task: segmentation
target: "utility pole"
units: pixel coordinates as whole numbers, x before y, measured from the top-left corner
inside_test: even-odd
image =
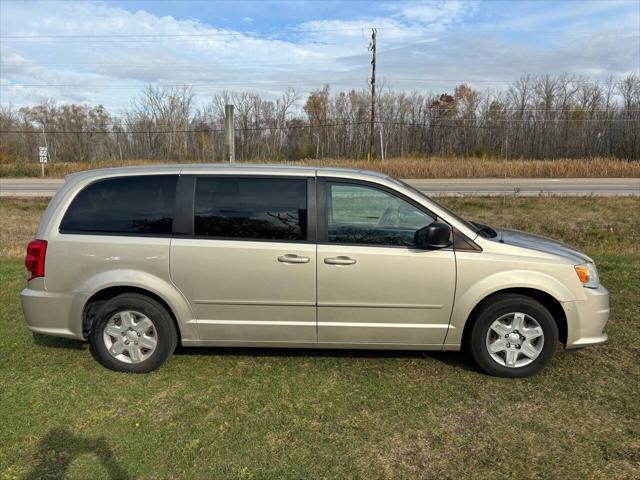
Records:
[[[505,125],[505,139],[504,143],[505,149],[504,147],[505,152],[504,156],[506,161],[507,160],[509,159],[509,153],[508,149],[509,145],[508,143],[509,139],[508,125]],[[506,173],[506,168],[505,171]]]
[[[234,118],[234,105],[225,105],[225,124],[226,142],[228,149],[228,153],[229,163],[235,163],[235,141]]]
[[[372,28],[372,32],[371,39],[368,50],[372,52],[372,58],[371,63],[372,67],[371,84],[371,101],[370,124],[368,158],[370,162],[373,158],[374,137],[375,117],[375,108],[376,100],[375,85],[376,63],[376,43],[377,29]]]
[[[381,160],[383,163],[385,159],[385,153],[383,139],[383,126],[381,122],[378,123],[380,123],[379,128],[380,146]]]

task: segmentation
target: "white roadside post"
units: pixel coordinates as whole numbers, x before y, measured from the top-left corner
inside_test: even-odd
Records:
[[[48,163],[48,148],[46,147],[39,147],[39,161],[41,165],[41,176],[44,177],[45,171],[45,164]]]

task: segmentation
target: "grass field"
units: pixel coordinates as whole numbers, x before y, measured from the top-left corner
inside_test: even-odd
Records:
[[[17,296],[25,282],[21,254],[46,200],[0,200],[3,234],[0,240],[0,357],[0,478],[117,478],[212,478],[216,479],[309,478],[405,478],[438,479],[459,478],[620,479],[640,477],[640,267],[640,201],[633,198],[510,198],[495,198],[446,198],[441,201],[469,218],[549,235],[580,247],[596,259],[603,283],[612,291],[612,311],[607,344],[573,353],[558,352],[551,364],[538,376],[522,380],[495,379],[481,374],[459,353],[439,353],[221,349],[182,349],[159,371],[146,375],[124,375],[105,370],[94,361],[84,343],[33,336],[26,330]]]
[[[487,177],[500,178],[507,177],[511,178],[552,177],[564,178],[579,177],[640,177],[640,162],[621,160],[610,158],[540,160],[528,159],[523,160],[515,159],[452,157],[430,157],[428,158],[399,158],[389,159],[383,162],[379,160],[374,161],[342,159],[303,159],[293,162],[280,162],[285,164],[364,169],[379,171],[400,178],[472,178]],[[146,165],[171,162],[153,162],[142,160],[130,160],[123,162],[108,161],[89,163],[49,163],[45,171],[47,177],[60,177],[81,170],[129,165]],[[0,177],[38,177],[42,174],[39,163],[12,163],[0,165]]]

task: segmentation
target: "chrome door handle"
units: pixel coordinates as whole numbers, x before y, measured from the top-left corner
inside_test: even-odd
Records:
[[[352,265],[356,263],[356,260],[346,256],[340,256],[336,257],[333,257],[325,258],[324,261],[325,264],[334,265]]]
[[[280,256],[277,258],[279,262],[283,263],[296,264],[301,264],[308,263],[310,262],[310,258],[306,257],[302,257],[294,254],[287,254]]]

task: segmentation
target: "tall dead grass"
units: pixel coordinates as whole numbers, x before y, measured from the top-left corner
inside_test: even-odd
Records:
[[[539,160],[520,160],[486,159],[459,157],[450,158],[433,157],[429,158],[396,158],[383,161],[377,160],[373,161],[344,159],[307,159],[279,163],[291,165],[333,167],[363,169],[379,171],[400,178],[534,178],[557,177],[565,178],[580,177],[640,177],[640,162],[606,158]],[[81,170],[132,165],[147,165],[173,162],[162,162],[142,160],[132,160],[124,162],[54,163],[46,165],[46,176],[56,178]],[[36,163],[28,164],[0,164],[0,177],[40,177],[40,165]],[[246,162],[250,163],[275,163],[273,162]]]
[[[375,170],[400,178],[499,178],[503,177],[516,178],[530,178],[561,177],[565,178],[582,177],[640,177],[640,162],[627,161],[608,158],[544,160],[515,160],[464,158],[433,158],[423,159],[401,158],[384,161],[367,162],[366,160],[322,160],[309,163],[324,166],[338,166],[342,167]]]
[[[46,198],[14,199],[0,199],[0,200],[0,257],[19,257],[24,256],[26,246],[30,240],[34,238],[39,221],[50,199]]]

